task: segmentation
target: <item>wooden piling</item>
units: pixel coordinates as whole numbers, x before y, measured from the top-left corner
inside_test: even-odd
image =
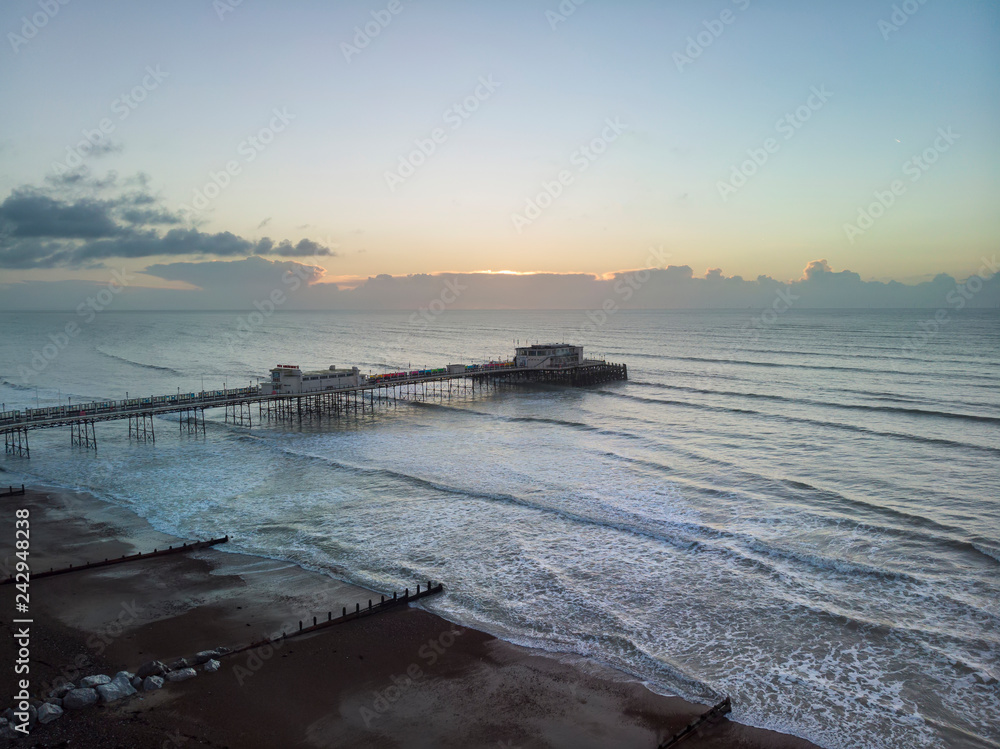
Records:
[[[704,713],[686,727],[669,739],[658,746],[657,749],[667,749],[676,745],[693,734],[698,728],[714,718],[723,716],[731,712],[731,702],[729,696]]]

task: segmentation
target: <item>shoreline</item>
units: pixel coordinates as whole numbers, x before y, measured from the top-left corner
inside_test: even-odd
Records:
[[[166,745],[170,734],[212,746],[269,747],[426,746],[593,747],[657,746],[711,707],[653,692],[637,678],[585,657],[527,648],[448,621],[419,607],[404,606],[299,637],[221,659],[220,671],[111,704],[69,713],[31,733],[36,745],[98,746],[113,736],[121,745]],[[287,562],[208,548],[41,579],[32,584],[32,692],[58,678],[136,669],[149,659],[167,660],[222,646],[236,648],[323,617],[379,597],[378,593]],[[0,506],[4,527],[14,529],[14,509],[27,506],[31,513],[31,562],[36,569],[56,568],[193,540],[161,533],[132,511],[77,490],[32,485],[25,496],[5,498]],[[807,749],[816,745],[792,736],[722,720],[684,741],[682,747]],[[9,706],[13,692],[13,669],[5,669],[0,684]],[[3,611],[13,611],[13,586],[0,586]],[[3,662],[13,662],[13,640],[9,635],[0,647]],[[5,534],[2,557],[12,559],[12,534]]]

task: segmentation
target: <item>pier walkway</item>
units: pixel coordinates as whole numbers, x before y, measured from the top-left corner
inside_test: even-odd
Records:
[[[570,367],[541,369],[514,366],[513,362],[494,362],[466,367],[464,371],[455,373],[444,371],[377,375],[358,385],[313,392],[271,394],[259,386],[118,400],[98,401],[52,407],[0,412],[0,430],[3,434],[6,454],[30,457],[28,434],[31,430],[70,426],[72,445],[97,450],[96,422],[128,419],[129,439],[155,442],[154,417],[178,413],[180,430],[205,432],[205,409],[225,408],[225,422],[250,427],[253,422],[251,406],[256,403],[258,420],[299,420],[317,415],[335,415],[373,411],[379,406],[398,402],[471,395],[503,387],[528,383],[549,383],[559,385],[582,386],[627,379],[627,366],[600,360],[586,360]]]

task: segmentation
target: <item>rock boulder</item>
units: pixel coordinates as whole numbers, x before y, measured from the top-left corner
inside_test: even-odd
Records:
[[[106,703],[116,701],[124,698],[136,693],[129,680],[124,675],[116,678],[108,684],[98,685],[96,690],[102,702]]]
[[[77,687],[72,683],[65,683],[67,684],[62,684],[50,690],[49,697],[55,697],[60,698],[73,689]]]
[[[99,685],[107,684],[111,682],[111,677],[104,675],[94,675],[92,676],[87,676],[80,680],[79,685],[80,688],[93,688]]]
[[[63,707],[66,709],[81,709],[94,704],[98,701],[98,695],[94,688],[76,688],[67,693],[63,699]]]
[[[136,673],[137,677],[144,679],[149,676],[161,676],[168,671],[166,665],[159,661],[155,660],[146,663],[141,666]]]
[[[57,705],[46,703],[41,706],[38,710],[38,719],[39,723],[44,724],[50,723],[60,717],[64,712],[62,708]]]

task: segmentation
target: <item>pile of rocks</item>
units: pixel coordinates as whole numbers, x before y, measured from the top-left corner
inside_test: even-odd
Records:
[[[106,675],[95,675],[83,677],[76,683],[68,683],[51,690],[46,700],[31,705],[29,712],[29,732],[37,724],[47,724],[59,718],[67,710],[79,710],[99,703],[104,704],[115,702],[135,694],[139,691],[154,691],[162,688],[165,682],[180,682],[197,676],[196,666],[201,666],[204,672],[216,672],[221,667],[217,658],[231,651],[223,646],[213,650],[200,651],[190,658],[180,658],[168,664],[154,660],[143,664],[136,673],[121,670],[113,678]],[[15,738],[24,735],[13,730],[15,719],[13,709],[6,709],[0,718],[0,738]]]

